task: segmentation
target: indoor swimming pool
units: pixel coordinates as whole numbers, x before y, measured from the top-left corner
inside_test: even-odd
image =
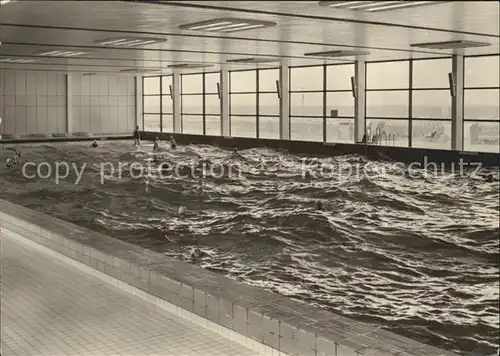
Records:
[[[434,172],[420,168],[410,168],[387,161],[371,161],[355,155],[313,158],[265,148],[234,151],[207,145],[179,146],[174,152],[163,142],[158,152],[152,152],[152,143],[145,143],[141,150],[131,147],[131,141],[103,142],[93,150],[89,142],[79,143],[21,145],[21,162],[13,167],[0,166],[0,198],[37,210],[126,241],[193,263],[235,279],[305,301],[358,320],[384,326],[392,331],[450,351],[467,352],[480,348],[491,353],[498,348],[499,312],[499,235],[498,214],[499,206],[498,169],[460,172]],[[0,156],[4,161],[12,152],[3,147]],[[62,175],[58,181],[54,170],[57,164]],[[195,249],[202,251],[196,259],[191,258]],[[178,214],[181,206],[185,208],[185,214]]]

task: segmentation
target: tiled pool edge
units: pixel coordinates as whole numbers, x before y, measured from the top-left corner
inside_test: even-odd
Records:
[[[282,353],[256,341],[248,338],[231,330],[216,324],[193,313],[187,311],[173,304],[115,278],[108,274],[104,273],[53,250],[18,234],[5,230],[4,234],[23,244],[27,244],[46,254],[71,265],[82,271],[91,275],[124,291],[134,295],[154,305],[159,308],[192,322],[202,327],[206,328],[243,345],[263,355],[281,356],[286,354]]]
[[[187,263],[171,259],[159,254],[111,238],[5,201],[0,200],[0,227],[30,240],[99,272],[110,276],[133,288],[142,291],[135,293],[143,298],[149,295],[162,300],[167,309],[198,323],[251,348],[267,355],[283,354],[313,356],[383,356],[387,355],[408,356],[443,356],[452,354],[388,332],[384,330],[351,320],[305,304],[231,280]]]

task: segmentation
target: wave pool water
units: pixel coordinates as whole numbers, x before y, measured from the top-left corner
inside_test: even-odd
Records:
[[[394,332],[452,351],[464,353],[479,349],[490,355],[499,345],[499,193],[498,170],[481,170],[477,176],[466,170],[463,174],[436,174],[423,169],[413,169],[385,161],[370,161],[360,156],[323,157],[315,161],[311,158],[263,148],[233,152],[213,146],[180,146],[175,152],[164,148],[152,154],[150,144],[137,151],[128,142],[103,142],[99,148],[89,149],[87,143],[23,145],[22,163],[10,168],[0,166],[0,197],[126,241],[193,263],[235,279],[308,302],[355,319],[384,326]],[[79,174],[71,168],[67,178],[56,184],[54,171],[46,180],[39,177],[27,178],[21,166],[28,161],[34,164],[25,171],[30,175],[36,173],[35,165],[46,162],[52,167],[63,161],[83,171],[77,185]],[[170,169],[180,166],[180,175],[208,160],[221,169],[232,167],[233,173],[197,178],[192,175],[184,178],[157,169],[160,163],[169,162]],[[118,162],[136,163],[135,168],[118,171]],[[202,251],[201,258],[191,259],[194,248]],[[321,165],[328,165],[327,174],[320,174]],[[178,215],[179,206],[185,206],[185,215]],[[5,159],[12,152],[4,150],[0,155]],[[109,176],[101,185],[102,171]],[[140,165],[149,167],[142,175]],[[306,164],[310,173],[304,174]]]

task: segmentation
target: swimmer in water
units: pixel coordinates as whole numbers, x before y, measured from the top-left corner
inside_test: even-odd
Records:
[[[201,249],[197,248],[195,248],[191,253],[191,259],[194,260],[202,258],[205,254]]]
[[[176,149],[176,142],[173,136],[171,134],[170,139],[170,143],[171,149]]]
[[[312,178],[312,174],[309,170],[307,171],[306,171],[304,175],[304,179],[309,180],[313,179]]]
[[[324,210],[324,206],[322,202],[320,201],[319,200],[316,204],[316,210],[320,211]]]
[[[179,206],[178,209],[178,214],[179,216],[183,216],[185,213],[186,209],[187,208],[183,206]]]
[[[153,150],[157,150],[159,149],[159,145],[160,141],[158,137],[156,137],[154,142],[153,149]]]
[[[13,164],[12,160],[11,158],[7,158],[6,160],[6,164],[7,168],[11,168]]]
[[[153,162],[158,165],[160,164],[160,160],[158,156],[155,155],[153,159]]]
[[[134,144],[132,145],[139,147],[140,147],[140,135],[139,126],[136,126],[136,127],[133,133]]]
[[[94,140],[90,147],[95,148],[99,147],[98,146],[98,144],[96,140]]]

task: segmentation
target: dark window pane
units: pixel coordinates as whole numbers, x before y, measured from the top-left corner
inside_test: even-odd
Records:
[[[366,93],[366,117],[386,117],[403,118],[408,117],[408,101],[409,91],[370,91]]]
[[[186,134],[203,134],[203,116],[201,115],[195,115],[183,114],[182,117],[182,132]]]
[[[279,139],[280,137],[279,126],[279,117],[261,117],[263,116],[259,117],[259,138],[274,139]]]
[[[259,94],[259,115],[274,116],[279,116],[280,111],[279,106],[280,102],[278,98],[277,93],[267,93],[263,94]]]
[[[182,111],[180,111],[184,114],[203,114],[203,95],[182,95]]]
[[[499,153],[500,137],[499,139],[500,123],[498,122],[476,122],[464,122],[464,150],[476,152],[494,152]]]
[[[290,93],[290,107],[291,105],[290,115],[299,117],[304,116],[323,116],[323,93]]]
[[[280,79],[279,78],[279,69],[264,69],[259,71],[259,91],[262,92],[277,92],[276,81]]]
[[[341,119],[329,118],[326,122],[326,130],[327,136],[326,138],[327,142],[352,143],[354,143],[354,119]]]
[[[202,74],[190,74],[186,75],[181,75],[181,85],[182,83],[181,89],[182,87],[181,93],[184,94],[202,94],[203,92],[203,84],[202,80],[203,80]]]
[[[366,71],[367,89],[405,89],[409,88],[409,61],[396,61],[398,62],[368,63],[367,64]]]
[[[251,70],[249,71],[238,71],[230,72],[230,93],[245,92],[256,92],[256,70]]]
[[[489,89],[485,90],[478,89],[474,90],[464,90],[464,119],[469,120],[500,120],[499,109],[500,93],[500,89]]]
[[[221,134],[221,127],[220,116],[208,116],[207,114],[206,119],[206,134],[209,135],[216,136],[220,136]]]
[[[345,117],[354,117],[354,100],[352,92],[328,92],[327,95],[327,117],[331,116],[331,110],[338,110],[338,116]]]
[[[291,133],[291,140],[308,141],[323,141],[323,118],[311,118],[293,117],[290,119]]]
[[[145,114],[144,117],[144,131],[147,131],[160,132],[160,115],[151,115]]]
[[[231,123],[231,137],[245,137],[256,138],[256,117],[232,116],[230,117]]]
[[[450,92],[447,88],[446,90],[420,90],[411,92],[413,96],[412,109],[412,118],[439,119],[447,119],[451,120],[451,97]]]
[[[162,132],[166,132],[173,133],[173,115],[164,115],[166,114],[162,115]]]
[[[160,114],[160,99],[162,98],[159,95],[155,96],[143,96],[144,100],[144,105],[143,112],[146,113],[151,113],[156,114],[156,113]]]
[[[256,94],[230,94],[230,109],[231,115],[252,115],[256,116]]]
[[[143,86],[144,84],[143,93],[145,95],[160,95],[160,77],[144,77],[143,80]]]
[[[327,65],[327,90],[351,90],[351,77],[355,77],[355,68],[354,64],[344,64],[340,65]]]
[[[464,65],[465,67],[464,84],[466,88],[483,87],[493,87],[497,88],[500,86],[500,82],[499,75],[500,77],[499,69],[500,63],[498,54],[493,56],[475,57],[466,57]]]
[[[412,147],[422,148],[445,149],[451,149],[451,122],[424,120],[412,120]]]
[[[444,59],[435,59],[417,60],[413,61],[413,72],[412,76],[413,84],[413,88],[449,88],[448,73],[452,72],[452,62],[451,58],[446,58]]]
[[[306,67],[290,68],[290,91],[295,91],[323,90],[323,66],[315,66],[313,67]]]
[[[408,136],[409,120],[398,120],[370,119],[366,119],[367,133],[367,138],[369,142],[380,145],[389,146],[397,146],[408,147]]]

